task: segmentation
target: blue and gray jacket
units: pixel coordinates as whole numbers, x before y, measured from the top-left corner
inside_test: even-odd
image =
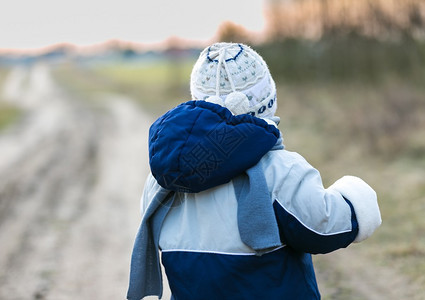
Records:
[[[159,237],[159,247],[162,253],[162,261],[174,299],[320,299],[310,254],[327,253],[368,238],[381,223],[376,194],[371,187],[357,177],[345,176],[328,188],[324,188],[319,172],[315,169],[300,155],[283,149],[271,150],[279,134],[276,126],[270,125],[263,120],[247,115],[233,116],[226,108],[202,101],[191,101],[181,105],[162,116],[151,127],[149,145],[151,172],[146,181],[141,203],[143,215],[161,188],[173,190],[175,199],[162,224]],[[238,198],[235,193],[235,183],[242,178],[242,172],[254,166],[262,170],[265,180],[264,184],[269,196],[268,200],[274,214],[264,221],[277,224],[281,245],[261,255],[242,241],[238,221]]]

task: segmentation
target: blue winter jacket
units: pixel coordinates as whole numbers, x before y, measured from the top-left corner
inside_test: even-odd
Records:
[[[312,262],[311,254],[326,253],[345,247],[354,241],[360,241],[370,236],[380,223],[379,211],[370,217],[365,211],[377,209],[376,194],[366,183],[357,177],[345,176],[325,190],[319,173],[299,154],[282,149],[262,153],[264,144],[271,142],[266,136],[276,135],[276,127],[265,125],[265,121],[246,115],[234,116],[225,108],[202,101],[192,101],[183,104],[158,119],[151,128],[149,149],[152,174],[148,175],[141,202],[143,215],[160,186],[176,191],[177,203],[167,214],[160,233],[159,246],[162,253],[162,261],[174,299],[320,299]],[[237,209],[238,205],[233,183],[243,170],[259,163],[264,172],[270,194],[270,204],[274,210],[283,246],[261,256],[255,255],[255,251],[243,243],[239,234],[237,220]],[[254,129],[249,124],[260,125],[261,130]]]

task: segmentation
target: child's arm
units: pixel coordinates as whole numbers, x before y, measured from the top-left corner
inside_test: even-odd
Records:
[[[347,246],[353,242],[359,242],[369,237],[381,223],[381,219],[376,194],[371,187],[359,178],[351,176],[345,176],[327,189],[324,188],[319,172],[310,165],[300,156],[292,153],[294,159],[289,168],[286,163],[287,172],[279,178],[281,187],[277,188],[273,195],[275,199],[274,206],[280,230],[282,242],[297,250],[310,253],[327,253]]]

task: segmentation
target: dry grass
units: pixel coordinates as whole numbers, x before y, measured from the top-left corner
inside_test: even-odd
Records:
[[[5,68],[0,68],[0,131],[4,130],[6,128],[12,124],[17,120],[20,115],[20,110],[12,104],[5,102],[3,98],[2,97],[2,90],[5,78],[7,77],[9,70]]]

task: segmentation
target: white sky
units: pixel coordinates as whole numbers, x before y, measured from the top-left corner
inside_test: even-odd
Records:
[[[205,41],[213,37],[220,23],[229,20],[242,25],[252,31],[260,31],[264,28],[263,0],[168,0],[56,0],[0,0],[0,34],[0,49],[33,49],[64,42],[80,45],[90,45],[103,42],[107,40],[116,39],[140,43],[154,43],[162,41],[171,36],[176,36],[186,39]]]

